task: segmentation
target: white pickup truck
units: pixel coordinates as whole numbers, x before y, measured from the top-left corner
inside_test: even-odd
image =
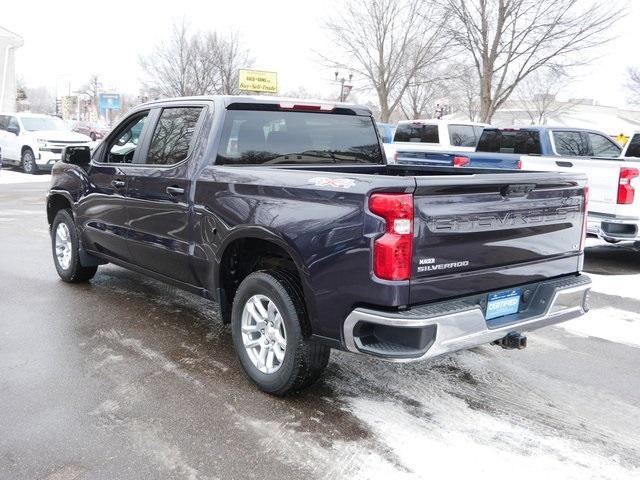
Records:
[[[419,152],[423,151],[434,152],[455,150],[459,152],[473,152],[484,128],[489,125],[480,123],[432,119],[420,120],[406,120],[398,122],[394,135],[392,143],[384,145],[388,162],[393,163],[396,157],[396,152]]]
[[[50,170],[55,162],[61,158],[62,148],[69,146],[90,145],[91,139],[87,136],[69,130],[61,119],[56,117],[39,114],[22,112],[14,113],[0,114],[0,148],[3,164],[20,166],[25,173],[34,174],[41,170]]]
[[[589,183],[589,209],[587,233],[612,243],[640,240],[640,191],[640,158],[626,157],[619,146],[603,133],[591,130],[562,127],[531,127],[539,132],[541,144],[548,146],[548,150],[541,155],[526,155],[521,157],[522,170],[575,172],[587,174]],[[640,156],[640,135],[636,135],[627,145],[627,152]]]

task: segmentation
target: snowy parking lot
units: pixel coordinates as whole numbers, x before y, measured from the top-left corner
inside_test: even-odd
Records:
[[[191,478],[311,478],[414,479],[425,478],[638,479],[640,470],[640,252],[628,245],[611,245],[589,239],[584,268],[593,280],[592,309],[585,317],[529,334],[528,349],[510,352],[489,345],[426,362],[398,365],[334,350],[324,379],[302,394],[280,400],[257,392],[246,380],[234,355],[229,329],[220,322],[215,304],[112,265],[103,266],[90,285],[68,285],[59,280],[52,265],[44,205],[48,175],[29,176],[5,169],[0,174],[0,283],[0,450],[0,478],[25,479]]]

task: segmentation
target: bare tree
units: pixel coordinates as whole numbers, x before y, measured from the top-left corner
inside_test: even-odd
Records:
[[[99,94],[102,88],[102,83],[100,79],[99,75],[94,73],[95,74],[90,75],[88,82],[80,88],[79,93],[85,94],[90,98],[93,105],[97,107],[99,100]]]
[[[239,32],[230,32],[227,36],[218,38],[218,47],[216,50],[216,57],[220,79],[220,94],[234,94],[238,93],[239,83],[239,70],[242,68],[250,67],[253,62],[248,49],[243,46]]]
[[[447,30],[451,39],[472,57],[479,84],[480,108],[479,120],[489,123],[494,113],[510,96],[521,81],[540,68],[553,64],[567,67],[585,60],[583,55],[591,49],[604,43],[611,39],[613,25],[621,15],[621,9],[603,0],[571,0],[438,0],[439,4],[451,14],[447,22]]]
[[[145,87],[152,97],[162,97],[236,93],[238,88],[238,70],[252,65],[248,50],[242,44],[239,34],[233,31],[225,37],[214,31],[190,33],[189,25],[184,21],[180,24],[175,24],[169,41],[159,44],[150,55],[140,58],[141,65],[147,77]]]
[[[404,116],[408,119],[432,118],[435,109],[436,99],[442,94],[442,85],[435,81],[420,79],[415,79],[417,80],[409,84],[400,103],[400,107]]]
[[[629,101],[635,104],[640,104],[640,69],[633,67],[629,67],[627,70],[627,80],[626,87],[629,91],[628,96]]]
[[[35,113],[54,114],[55,110],[56,99],[50,90],[46,86],[30,87],[19,81],[19,88],[24,95],[24,98],[17,102],[18,111],[30,111]]]
[[[421,72],[438,61],[444,48],[441,32],[444,22],[439,18],[440,10],[432,7],[421,0],[372,0],[364,2],[357,0],[346,0],[338,15],[326,24],[331,37],[343,56],[343,60],[336,61],[323,56],[325,62],[354,72],[360,78],[365,79],[369,86],[376,91],[380,108],[380,120],[386,122],[397,107],[414,78]]]
[[[568,111],[575,105],[575,102],[561,102],[557,101],[557,96],[560,90],[565,87],[569,79],[564,71],[554,68],[546,68],[534,72],[520,83],[515,91],[515,96],[526,112],[530,119],[532,124],[547,124],[549,116],[559,115]]]
[[[148,78],[145,85],[153,97],[187,96],[196,94],[193,76],[194,67],[195,47],[188,32],[189,27],[184,19],[180,24],[174,24],[169,40],[158,45],[150,55],[139,59],[141,66]]]

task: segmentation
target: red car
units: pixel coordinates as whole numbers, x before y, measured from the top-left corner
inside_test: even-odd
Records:
[[[93,142],[94,141],[101,139],[108,133],[108,129],[96,123],[92,122],[85,122],[81,121],[74,124],[72,131],[83,134],[89,136]]]

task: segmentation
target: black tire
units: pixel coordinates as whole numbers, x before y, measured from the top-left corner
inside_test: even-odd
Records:
[[[30,174],[34,174],[34,175],[38,173],[38,167],[35,161],[35,157],[32,150],[29,148],[25,148],[22,154],[21,161],[21,165],[24,173]]]
[[[264,392],[275,395],[283,396],[309,386],[318,379],[328,363],[331,348],[305,338],[303,325],[308,321],[303,299],[301,286],[294,275],[279,271],[259,271],[251,274],[244,279],[237,290],[233,303],[231,325],[235,349],[244,370],[248,377]],[[272,373],[263,373],[253,364],[243,344],[241,328],[242,314],[246,302],[253,296],[258,294],[266,296],[274,302],[283,319],[286,330],[286,347],[284,357],[278,370]]]
[[[79,253],[79,241],[74,220],[69,210],[60,210],[56,215],[52,224],[51,232],[52,250],[55,267],[61,279],[66,282],[73,283],[85,282],[93,278],[97,270],[98,266],[85,267],[80,264]],[[58,227],[62,223],[66,224],[70,236],[71,244],[71,255],[69,267],[65,268],[61,265],[56,254],[56,234]]]
[[[97,138],[95,133],[91,131],[90,136],[91,141],[95,142]]]

